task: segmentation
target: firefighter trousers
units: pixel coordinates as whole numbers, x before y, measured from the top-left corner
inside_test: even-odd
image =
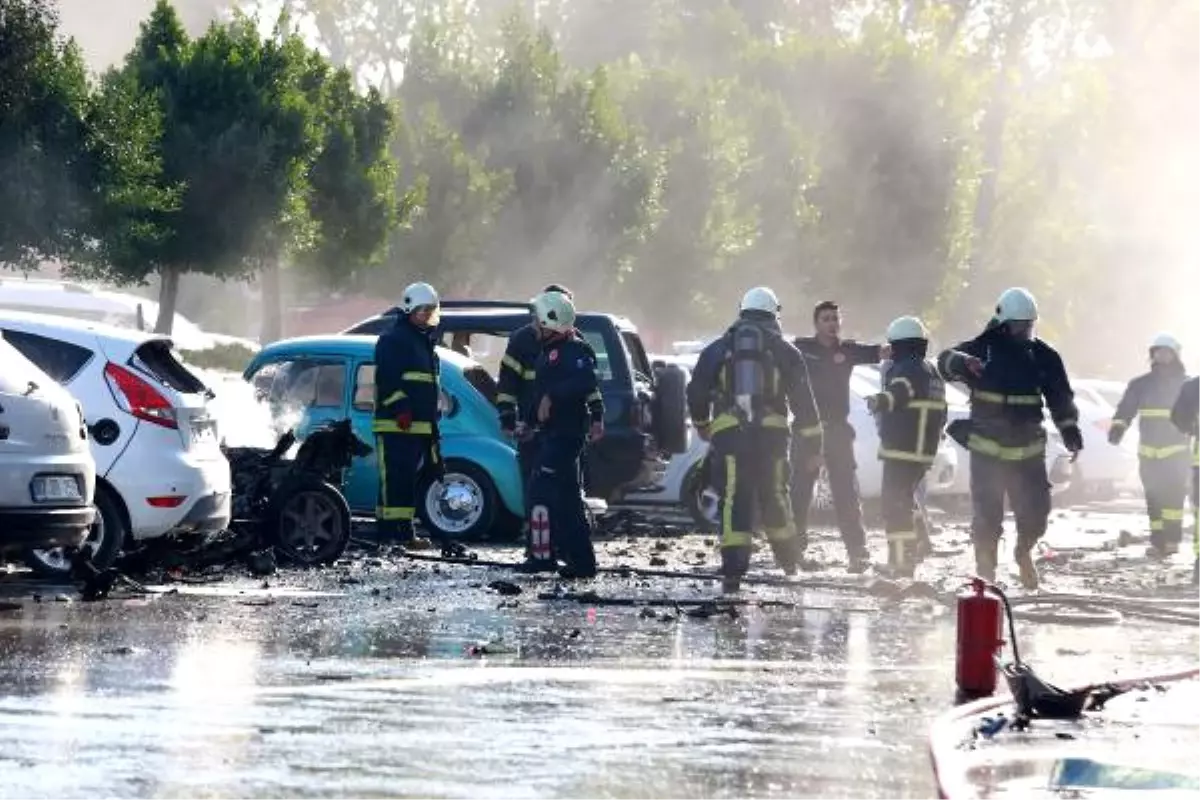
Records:
[[[379,538],[401,541],[410,541],[414,537],[413,524],[416,517],[416,507],[421,471],[436,455],[433,437],[429,434],[397,433],[375,433],[379,484],[378,499],[376,511],[376,530]]]
[[[543,433],[539,435],[537,460],[529,490],[530,520],[529,549],[532,558],[543,561],[552,560],[556,554],[577,577],[592,577],[596,572],[596,560],[591,538],[591,526],[583,500],[580,476],[580,456],[586,443],[582,434]]]
[[[787,429],[745,426],[727,429],[714,434],[710,443],[710,463],[713,488],[717,491],[721,535],[722,573],[726,578],[739,579],[749,568],[753,532],[765,528],[777,565],[789,573],[797,567],[803,551],[797,531],[791,519],[789,494],[791,477],[789,458],[789,435]]]
[[[971,533],[978,560],[981,553],[986,554],[990,563],[995,563],[999,541],[1003,533],[1004,503],[1006,496],[1012,508],[1017,530],[1017,552],[1029,551],[1046,533],[1051,506],[1050,486],[1043,454],[1017,460],[1005,459],[971,450],[970,455],[970,485],[973,515]]]
[[[1139,475],[1143,486],[1150,526],[1150,545],[1158,550],[1177,551],[1182,538],[1185,499],[1188,492],[1189,454],[1185,452],[1164,458],[1154,458],[1142,457],[1139,461]]]
[[[882,474],[881,507],[888,546],[888,567],[897,574],[909,576],[931,548],[927,528],[923,523],[923,511],[920,498],[921,485],[929,466],[923,463],[884,459]]]
[[[864,528],[856,461],[854,455],[854,430],[848,423],[827,426],[824,435],[824,464],[840,534],[849,555],[860,555],[866,553],[866,533]],[[795,525],[803,541],[807,541],[808,517],[820,469],[809,469],[808,459],[803,453],[804,443],[798,435],[794,441],[792,458],[793,478],[791,482],[791,503]]]

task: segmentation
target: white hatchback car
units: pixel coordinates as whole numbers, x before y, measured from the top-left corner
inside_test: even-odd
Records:
[[[11,346],[0,339],[0,560],[23,555],[35,547],[75,548],[83,543],[96,515],[92,506],[95,484],[95,465],[89,449],[81,406],[68,392]]]
[[[216,420],[208,409],[213,393],[175,358],[169,337],[67,318],[0,311],[0,335],[80,400],[91,438],[97,473],[95,504],[100,515],[87,544],[97,567],[111,564],[128,538],[135,541],[179,534],[205,534],[223,530],[230,520],[230,467],[220,447]],[[59,574],[68,568],[60,552],[38,551],[29,562],[42,573]]]

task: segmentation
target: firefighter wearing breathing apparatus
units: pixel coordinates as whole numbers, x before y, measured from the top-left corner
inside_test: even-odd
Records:
[[[993,318],[983,333],[939,354],[937,365],[945,380],[964,382],[970,390],[970,419],[953,422],[947,432],[970,452],[970,483],[973,511],[972,530],[977,574],[986,580],[994,581],[1003,526],[1005,495],[1011,501],[1018,535],[1014,553],[1023,586],[1036,589],[1039,579],[1031,551],[1046,532],[1051,505],[1050,488],[1045,462],[1046,434],[1042,426],[1044,404],[1073,458],[1084,448],[1073,392],[1061,358],[1055,349],[1033,335],[1038,313],[1035,298],[1024,288],[1010,288],[1000,295]]]
[[[445,471],[440,455],[438,425],[439,359],[435,351],[435,335],[440,304],[437,292],[428,283],[414,283],[405,288],[395,324],[378,338],[375,351],[375,405],[372,429],[375,435],[379,478],[377,529],[380,537],[417,547],[429,545],[426,541],[416,539],[413,531],[418,485],[423,473],[440,480]]]
[[[883,463],[881,502],[888,547],[888,569],[896,576],[911,577],[915,568],[931,550],[927,529],[918,524],[915,505],[918,486],[935,459],[947,416],[945,385],[935,366],[927,361],[928,333],[923,323],[915,317],[905,316],[892,321],[887,331],[887,339],[891,347],[891,362],[881,380],[882,391],[867,399],[868,409],[880,417],[880,458]]]
[[[753,530],[764,526],[777,564],[789,575],[796,573],[804,548],[791,518],[788,409],[801,425],[818,425],[803,354],[783,338],[779,323],[780,304],[774,292],[765,286],[749,290],[742,299],[738,321],[701,352],[687,390],[688,409],[698,434],[710,443],[709,455],[714,486],[719,494],[723,587],[726,592],[736,592],[749,565]],[[814,437],[805,456],[814,460],[820,455],[821,437]]]
[[[1193,515],[1193,552],[1194,558],[1193,583],[1200,583],[1200,378],[1192,377],[1183,384],[1171,410],[1171,420],[1178,430],[1190,438],[1192,463],[1190,497]]]
[[[1187,378],[1181,358],[1181,344],[1173,336],[1163,333],[1153,339],[1149,348],[1150,370],[1130,381],[1117,407],[1109,429],[1108,442],[1118,445],[1135,417],[1139,417],[1139,474],[1144,490],[1151,531],[1148,555],[1153,558],[1166,557],[1177,553],[1181,540],[1190,461],[1187,437],[1171,423],[1171,410]]]
[[[517,569],[526,573],[558,570],[556,555],[566,563],[559,573],[563,578],[592,578],[597,572],[589,519],[584,503],[580,478],[580,459],[586,442],[599,440],[604,434],[604,409],[602,400],[596,399],[598,387],[595,352],[574,329],[576,310],[570,298],[564,293],[549,290],[533,300],[542,348],[534,367],[533,393],[538,431],[536,435],[537,456],[529,488],[529,559]]]

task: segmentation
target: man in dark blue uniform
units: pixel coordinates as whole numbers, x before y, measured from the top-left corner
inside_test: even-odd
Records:
[[[894,320],[888,328],[887,337],[891,350],[891,360],[881,376],[881,392],[867,399],[868,409],[879,416],[880,458],[883,463],[881,503],[888,546],[888,569],[899,577],[911,577],[915,568],[932,549],[927,525],[918,498],[920,484],[936,457],[947,418],[945,385],[935,366],[927,360],[928,333],[923,323],[915,317],[905,316]]]
[[[999,542],[1003,532],[1005,495],[1012,505],[1018,533],[1014,553],[1023,586],[1036,589],[1039,581],[1031,550],[1046,532],[1051,505],[1050,487],[1045,464],[1046,433],[1042,426],[1046,406],[1073,460],[1084,447],[1074,396],[1062,359],[1053,347],[1033,335],[1038,314],[1035,298],[1025,288],[1011,288],[1000,295],[993,318],[983,333],[939,354],[938,367],[945,380],[964,382],[970,390],[970,419],[953,422],[947,432],[970,453],[970,485],[973,510],[972,531],[977,573],[986,580],[995,580]]]
[[[1144,490],[1151,533],[1148,557],[1165,558],[1177,553],[1181,541],[1190,462],[1187,435],[1176,428],[1170,421],[1171,410],[1187,378],[1181,356],[1181,344],[1170,334],[1160,334],[1150,344],[1151,370],[1131,380],[1117,406],[1109,430],[1108,441],[1114,445],[1120,442],[1135,416],[1139,417],[1139,473]]]
[[[379,471],[379,496],[376,514],[380,539],[390,539],[410,547],[428,547],[429,541],[415,538],[413,526],[419,481],[424,472],[438,479],[444,472],[438,437],[439,360],[435,350],[435,333],[440,302],[436,291],[428,283],[415,283],[405,288],[395,325],[378,338],[375,354],[375,405],[373,427]]]
[[[568,295],[554,291],[544,293],[533,301],[543,348],[534,368],[533,391],[535,418],[538,426],[536,463],[529,489],[529,559],[517,569],[526,572],[556,571],[558,557],[566,563],[559,573],[563,578],[592,578],[598,570],[591,540],[591,526],[584,503],[580,475],[580,460],[586,441],[600,439],[604,433],[604,404],[593,400],[598,388],[595,351],[574,330],[576,311]]]
[[[840,337],[841,319],[839,306],[834,301],[822,301],[813,310],[814,337],[797,337],[794,345],[809,358],[812,372],[812,387],[819,412],[819,421],[811,426],[793,425],[793,448],[807,449],[814,437],[823,436],[823,451],[820,459],[799,458],[799,452],[792,452],[793,472],[791,499],[796,526],[802,538],[807,536],[807,522],[815,484],[823,462],[828,479],[839,530],[847,552],[848,571],[860,574],[870,563],[863,520],[854,448],[855,432],[849,421],[849,385],[854,366],[876,364],[888,357],[887,345],[861,343]]]
[[[791,576],[798,569],[805,545],[791,519],[788,411],[800,429],[818,426],[818,436],[806,438],[797,449],[800,459],[814,459],[820,454],[821,440],[804,355],[783,338],[779,323],[780,304],[774,292],[765,286],[748,290],[742,301],[738,320],[722,337],[709,344],[700,354],[687,389],[689,413],[698,434],[711,444],[706,460],[719,497],[723,591],[736,593],[749,566],[753,532],[764,527],[778,567]]]
[[[1193,552],[1194,558],[1193,583],[1200,583],[1200,378],[1192,377],[1183,384],[1171,410],[1171,421],[1181,432],[1190,437],[1192,463],[1190,497],[1193,519]]]

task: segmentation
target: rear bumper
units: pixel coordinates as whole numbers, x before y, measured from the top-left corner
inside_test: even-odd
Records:
[[[177,533],[209,533],[218,532],[227,528],[231,517],[231,493],[215,493],[200,498],[193,504],[186,515],[172,532]]]
[[[58,508],[0,508],[0,552],[6,553],[57,547],[77,547],[85,540],[95,517],[95,511],[92,506],[82,507]]]

